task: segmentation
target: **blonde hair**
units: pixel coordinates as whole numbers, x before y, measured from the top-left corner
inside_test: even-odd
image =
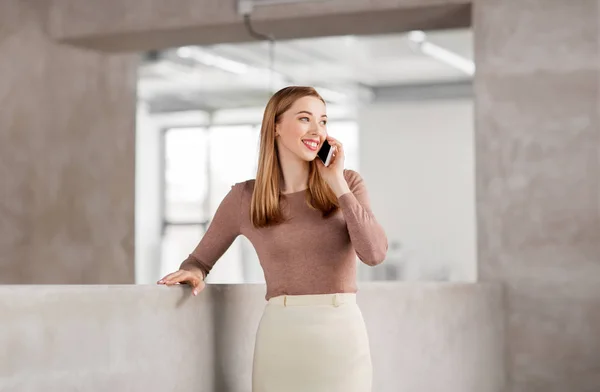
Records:
[[[284,88],[273,95],[265,108],[260,135],[260,147],[258,167],[255,184],[252,196],[250,210],[252,224],[256,227],[264,227],[280,223],[284,221],[280,203],[280,188],[282,177],[281,169],[275,141],[275,131],[276,125],[281,120],[281,116],[299,99],[307,96],[311,96],[319,99],[325,104],[324,100],[313,87],[293,86]],[[309,165],[308,189],[306,193],[306,200],[309,206],[322,212],[324,218],[329,216],[339,208],[337,198],[331,189],[322,178],[316,166],[316,161],[311,161]]]

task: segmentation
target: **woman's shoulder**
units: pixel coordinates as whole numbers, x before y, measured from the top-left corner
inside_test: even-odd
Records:
[[[255,179],[251,179],[235,183],[232,187],[231,191],[239,194],[242,198],[246,195],[250,195],[251,197],[254,187],[255,183]]]

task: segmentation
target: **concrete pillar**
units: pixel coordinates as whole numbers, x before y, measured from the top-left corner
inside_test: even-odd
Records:
[[[0,283],[132,283],[134,279],[134,178],[136,55],[109,55],[59,44],[48,37],[44,29],[47,13],[46,2],[7,0],[0,2]]]
[[[504,283],[507,290],[507,325],[509,390],[513,392],[592,391],[600,390],[600,236],[600,163],[599,78],[600,74],[599,37],[599,12],[597,0],[551,0],[508,1],[476,0],[474,6],[475,52],[477,71],[475,82],[476,108],[476,157],[479,275],[484,280]]]

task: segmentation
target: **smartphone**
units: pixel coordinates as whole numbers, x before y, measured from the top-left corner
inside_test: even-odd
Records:
[[[326,141],[325,141],[322,146],[318,152],[318,156],[324,164],[325,166],[329,166],[330,163],[333,156],[333,152],[334,150],[330,144]]]

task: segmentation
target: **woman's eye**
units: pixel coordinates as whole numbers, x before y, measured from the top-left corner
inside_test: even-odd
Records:
[[[327,125],[327,121],[323,121],[321,122],[323,125]]]
[[[307,120],[308,122],[309,118],[307,117],[303,117],[299,119],[302,120]]]

